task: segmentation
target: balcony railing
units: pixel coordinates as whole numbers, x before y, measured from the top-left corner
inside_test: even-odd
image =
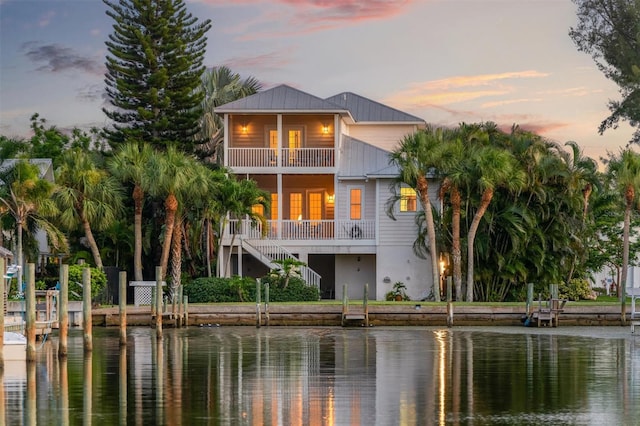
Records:
[[[334,148],[283,148],[278,150],[269,148],[228,148],[228,166],[233,167],[333,167],[335,163]]]
[[[279,221],[267,221],[267,227],[266,238],[274,240],[370,240],[375,239],[375,221],[361,220],[357,221],[351,220],[283,220]],[[233,220],[228,224],[227,235],[235,233],[249,239],[262,239],[262,229],[260,224],[252,227],[250,222]]]

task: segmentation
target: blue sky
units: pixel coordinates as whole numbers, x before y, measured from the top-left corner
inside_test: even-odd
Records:
[[[345,91],[351,91],[418,116],[436,125],[455,125],[461,122],[494,121],[507,129],[514,123],[561,143],[571,140],[578,142],[586,154],[596,159],[607,151],[617,152],[631,138],[632,130],[625,124],[600,136],[596,128],[608,115],[607,100],[618,99],[617,87],[602,76],[589,56],[577,51],[567,32],[576,23],[575,6],[568,0],[186,0],[188,10],[196,17],[211,20],[205,66],[226,65],[245,76],[255,76],[267,88],[283,83],[324,98]],[[103,112],[105,40],[111,31],[112,20],[105,14],[106,6],[99,0],[0,0],[0,134],[12,137],[29,136],[29,119],[35,112],[60,129],[99,127],[108,124]]]

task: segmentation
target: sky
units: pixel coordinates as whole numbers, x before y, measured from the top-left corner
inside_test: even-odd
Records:
[[[630,139],[633,131],[626,123],[599,135],[598,126],[609,114],[607,101],[619,98],[618,87],[603,76],[589,55],[579,52],[567,32],[577,24],[575,4],[567,0],[185,0],[187,8],[197,19],[211,19],[205,62],[206,67],[225,65],[244,77],[253,76],[267,89],[283,83],[322,98],[349,91],[417,116],[434,125],[454,126],[460,123],[492,121],[507,130],[515,124],[562,144],[575,140],[587,155],[597,160],[608,152],[617,153]],[[108,106],[104,93],[106,42],[114,21],[106,15],[107,6],[101,0],[0,0],[0,134],[9,137],[29,137],[30,117],[36,113],[61,130],[98,128],[110,124],[101,109]]]

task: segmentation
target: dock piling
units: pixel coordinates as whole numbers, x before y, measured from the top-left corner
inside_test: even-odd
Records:
[[[91,296],[91,268],[85,267],[82,272],[83,290],[83,322],[84,350],[87,352],[91,352],[93,347],[92,340],[92,319]]]
[[[119,312],[120,334],[120,345],[126,345],[127,341],[127,314],[126,309],[127,299],[126,292],[127,280],[127,276],[126,271],[120,271],[119,276]]]
[[[59,301],[59,336],[58,357],[61,358],[66,357],[68,353],[68,329],[69,325],[68,306],[68,264],[60,264],[59,279],[60,286]]]

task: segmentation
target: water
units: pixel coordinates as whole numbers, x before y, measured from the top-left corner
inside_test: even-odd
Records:
[[[640,412],[640,339],[623,327],[535,329],[520,327],[479,328],[314,328],[194,327],[186,329],[166,329],[158,346],[153,328],[129,328],[127,347],[120,347],[117,328],[93,328],[93,354],[84,356],[81,330],[71,330],[68,361],[58,361],[56,337],[38,344],[37,362],[27,367],[19,363],[6,365],[3,377],[1,415],[7,425],[162,425],[522,425],[553,424],[590,425],[638,425]]]

